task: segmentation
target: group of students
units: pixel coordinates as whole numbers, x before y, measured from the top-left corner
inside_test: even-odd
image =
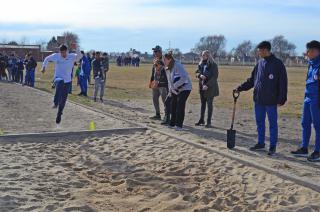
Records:
[[[17,57],[13,52],[10,56],[3,54],[0,53],[0,80],[5,80],[18,83],[32,87],[34,87],[35,81],[35,70],[37,66],[37,61],[33,58],[31,53],[27,54],[24,59]]]
[[[156,47],[152,49],[155,57],[149,87],[152,89],[153,101],[156,112],[156,116],[150,117],[155,120],[161,120],[159,100],[160,95],[165,106],[165,116],[163,120],[162,124],[166,125],[179,131],[183,130],[183,124],[185,116],[185,112],[186,102],[191,92],[192,88],[192,83],[188,74],[183,65],[173,57],[172,52],[166,53],[163,58],[162,49],[160,46],[156,46]]]
[[[53,62],[55,66],[54,77],[55,91],[53,108],[58,110],[56,118],[56,123],[60,125],[63,112],[67,99],[68,95],[70,92],[72,84],[72,75],[75,64],[79,64],[76,74],[81,91],[79,95],[82,96],[87,96],[87,90],[90,77],[91,68],[92,68],[95,82],[94,93],[94,101],[97,101],[98,92],[100,92],[100,99],[102,103],[106,81],[106,75],[109,69],[109,61],[107,53],[95,52],[94,55],[94,59],[90,63],[90,56],[82,51],[78,50],[74,43],[70,52],[66,45],[61,45],[59,48],[59,53],[54,53],[45,58],[43,62],[41,72],[45,73],[47,67],[49,62]]]
[[[93,72],[94,82],[94,100],[96,103],[97,99],[98,92],[100,92],[100,101],[103,102],[104,90],[105,92],[106,78],[107,73],[109,70],[109,58],[107,53],[95,52],[94,52],[92,57],[91,58],[89,54],[86,55],[82,50],[81,52],[82,58],[80,59],[79,64],[76,70],[77,84],[80,88],[81,92],[77,95],[87,97],[88,86],[91,82],[91,72]]]
[[[258,44],[257,49],[260,59],[254,68],[249,78],[243,83],[232,91],[238,93],[254,89],[253,93],[254,109],[258,135],[258,142],[249,150],[256,151],[265,150],[265,120],[267,115],[269,121],[270,143],[268,155],[275,155],[278,141],[278,107],[282,106],[287,102],[288,81],[286,68],[282,61],[275,56],[271,51],[271,43],[266,40]],[[155,58],[149,86],[152,90],[153,102],[156,113],[156,115],[150,118],[156,120],[161,120],[159,101],[160,95],[164,104],[165,112],[165,116],[161,124],[168,125],[179,131],[183,130],[183,126],[186,102],[192,89],[192,84],[188,74],[181,63],[174,59],[171,53],[166,53],[163,58],[161,46],[157,46],[153,49]],[[320,42],[314,40],[306,44],[307,54],[309,65],[306,80],[305,98],[303,104],[302,127],[302,141],[300,147],[295,151],[290,152],[294,155],[306,157],[308,161],[320,161]],[[204,125],[208,128],[212,127],[211,123],[214,97],[219,96],[218,74],[219,76],[218,66],[214,61],[209,51],[204,51],[195,76],[199,79],[199,90],[201,102],[201,113],[199,121],[194,125],[199,126]],[[315,130],[315,144],[314,151],[309,155],[308,149],[311,135],[311,128],[312,124]],[[208,107],[208,116],[206,124],[205,122],[205,115],[206,107]]]
[[[138,56],[130,57],[132,56],[118,56],[116,60],[117,66],[128,66],[139,67],[140,65],[140,57]]]

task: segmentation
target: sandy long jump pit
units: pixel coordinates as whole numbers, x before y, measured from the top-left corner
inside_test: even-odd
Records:
[[[42,142],[40,137],[34,141],[25,142],[21,141],[0,143],[0,211],[320,211],[320,194],[316,192],[262,171],[248,167],[237,162],[178,141],[167,136],[151,131],[123,131],[102,137],[80,138],[61,138],[52,142]]]
[[[95,122],[95,129],[102,129],[123,128],[132,126],[127,123],[118,120],[71,103],[67,102],[62,118],[62,123],[57,127],[55,120],[57,112],[57,109],[52,109],[53,101],[52,95],[47,93],[19,85],[1,82],[0,83],[0,130],[6,134],[37,133],[48,132],[71,131],[90,130],[90,122]]]

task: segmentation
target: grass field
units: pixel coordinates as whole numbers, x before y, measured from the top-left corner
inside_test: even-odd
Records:
[[[151,98],[151,91],[147,87],[150,78],[151,68],[151,64],[142,64],[140,68],[124,67],[118,67],[112,64],[109,71],[108,76],[106,95],[107,99],[133,100],[136,99],[142,100]],[[249,77],[253,67],[227,66],[220,66],[219,69],[220,73],[219,77],[220,95],[219,97],[215,99],[215,106],[230,108],[233,106],[232,91],[234,88]],[[288,100],[287,104],[279,110],[282,115],[298,117],[301,115],[301,109],[304,93],[306,68],[288,68],[289,87]],[[40,72],[40,66],[37,71],[37,78],[36,87],[45,91],[54,92],[51,88],[51,81],[53,77],[53,66],[51,63],[47,71],[43,76]],[[193,81],[193,90],[189,102],[194,103],[199,103],[198,86],[194,73],[197,67],[193,65],[185,65]],[[252,90],[241,94],[239,101],[239,107],[246,110],[252,109]],[[76,85],[76,80],[74,77],[73,84],[73,95],[70,96],[71,99],[87,105],[91,105],[91,100],[87,98],[78,97],[79,89]],[[92,95],[93,91],[93,87],[89,85],[89,90],[88,94]]]

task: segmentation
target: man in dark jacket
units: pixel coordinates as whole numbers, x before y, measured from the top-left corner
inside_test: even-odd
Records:
[[[290,152],[294,155],[299,156],[307,156],[309,161],[313,162],[316,161],[320,161],[320,83],[319,79],[320,75],[320,42],[316,41],[312,41],[306,44],[307,50],[307,55],[309,59],[309,66],[306,81],[305,97],[303,105],[302,126],[302,142],[300,148],[296,151]],[[308,154],[308,150],[311,134],[311,127],[312,123],[315,130],[315,148],[313,153],[309,157]]]
[[[4,80],[2,79],[6,78],[4,79],[8,80],[7,73],[6,75],[7,60],[5,56],[0,53],[0,80]]]
[[[25,85],[32,87],[34,87],[35,79],[35,70],[37,66],[37,63],[34,58],[33,58],[31,53],[30,53],[28,54],[27,54],[25,62],[26,71],[25,80]]]
[[[164,104],[168,93],[168,81],[166,73],[164,68],[162,68],[161,69],[157,71],[155,65],[152,68],[152,72],[150,82],[150,86],[148,87],[152,88],[152,90],[153,102],[156,113],[156,115],[149,118],[156,120],[161,120],[159,99],[160,95]],[[154,53],[155,59],[155,61],[158,60],[162,61],[162,49],[160,46],[156,46],[156,47],[152,49]],[[163,121],[167,123],[168,121],[168,114],[165,114],[164,120]],[[163,67],[164,67],[163,61],[161,65]]]
[[[262,41],[257,47],[258,53],[261,58],[253,70],[250,78],[235,90],[236,92],[247,91],[254,87],[253,95],[255,106],[255,112],[258,135],[258,143],[249,149],[253,151],[265,149],[265,119],[267,113],[270,127],[270,145],[268,155],[274,155],[276,151],[276,147],[278,139],[278,125],[277,121],[278,117],[277,110],[277,106],[281,106],[285,104],[287,100],[287,84],[288,86],[286,69],[283,63],[271,53],[271,44],[267,41]]]

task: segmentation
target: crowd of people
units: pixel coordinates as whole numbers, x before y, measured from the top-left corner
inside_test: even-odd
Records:
[[[248,79],[233,90],[234,94],[253,89],[254,110],[258,134],[258,142],[249,149],[255,151],[265,150],[265,120],[268,116],[270,136],[270,142],[268,155],[275,155],[278,142],[278,108],[284,105],[287,100],[288,83],[286,67],[271,51],[271,44],[266,40],[257,45],[257,51],[260,58]],[[185,130],[183,125],[185,116],[186,103],[192,89],[192,81],[183,64],[174,58],[172,52],[163,54],[161,46],[153,47],[154,61],[152,68],[149,86],[152,91],[152,98],[155,111],[155,115],[149,118],[156,120],[160,120],[162,124],[179,131]],[[60,123],[68,95],[71,91],[73,71],[76,66],[77,83],[81,89],[80,96],[88,96],[88,84],[90,84],[91,72],[93,72],[94,82],[93,100],[97,101],[98,93],[102,103],[106,85],[107,75],[109,68],[109,58],[107,53],[95,52],[91,55],[82,51],[71,52],[66,45],[60,45],[60,53],[55,53],[45,58],[42,67],[42,72],[45,72],[49,62],[55,63],[54,83],[55,91],[53,108],[58,108],[56,123]],[[309,60],[309,65],[306,80],[305,98],[303,103],[302,126],[302,139],[301,146],[295,151],[290,152],[296,156],[306,156],[309,161],[320,161],[320,42],[314,40],[306,44],[306,55]],[[201,102],[200,116],[199,121],[194,124],[197,126],[212,127],[213,106],[214,98],[219,96],[218,72],[218,66],[215,62],[210,52],[206,50],[202,52],[201,57],[195,76],[198,80],[199,94]],[[37,65],[31,54],[27,54],[23,60],[13,54],[9,56],[0,54],[0,79],[12,81],[33,87],[35,79],[35,69]],[[315,144],[314,151],[309,155],[308,149],[310,141],[312,124],[315,130]],[[161,120],[160,101],[160,96],[164,106],[164,116]],[[205,121],[205,113],[207,109],[207,118]],[[77,49],[74,45],[71,50]]]
[[[52,54],[45,58],[42,67],[42,73],[45,72],[49,62],[53,62],[55,64],[55,68],[53,84],[55,91],[53,108],[58,108],[56,123],[60,124],[63,112],[67,99],[69,93],[71,93],[72,87],[72,81],[74,68],[76,67],[76,71],[75,76],[77,79],[77,84],[80,88],[80,93],[77,95],[88,97],[88,84],[91,84],[91,72],[93,72],[94,82],[94,91],[93,98],[96,103],[97,99],[97,96],[99,92],[100,101],[103,102],[104,93],[106,85],[107,75],[108,70],[109,72],[109,58],[107,53],[95,52],[92,53],[92,57],[88,52],[86,55],[84,51],[80,51],[75,47],[71,50],[77,49],[77,52],[69,51],[67,45],[61,45],[59,48],[60,52]]]
[[[0,53],[0,80],[5,80],[18,83],[32,87],[34,87],[35,81],[35,72],[37,65],[37,61],[33,58],[31,53],[29,53],[24,57],[26,58],[21,58],[17,56],[13,53],[9,55]]]
[[[288,81],[286,68],[282,61],[275,56],[271,51],[271,43],[267,41],[263,41],[257,47],[258,54],[260,59],[254,68],[250,77],[243,83],[234,89],[233,92],[239,94],[240,92],[247,91],[253,88],[253,96],[255,116],[258,134],[258,142],[249,149],[255,151],[265,150],[265,120],[267,115],[269,121],[270,141],[268,156],[275,155],[278,142],[278,108],[284,105],[287,101]],[[152,91],[152,97],[155,110],[155,115],[149,118],[156,120],[161,120],[159,101],[160,96],[164,105],[164,117],[161,124],[166,125],[179,131],[183,130],[186,102],[191,91],[192,85],[189,75],[182,64],[174,58],[170,52],[163,56],[161,47],[157,46],[153,48],[154,56],[154,64],[152,69],[149,87]],[[307,157],[308,161],[320,161],[320,42],[314,40],[306,44],[306,55],[309,60],[309,64],[306,82],[305,97],[303,105],[302,124],[302,142],[300,147],[295,151],[290,152],[296,156],[303,156]],[[219,74],[218,67],[209,51],[202,51],[201,60],[195,73],[199,83],[199,90],[201,105],[200,120],[194,125],[199,126],[205,125],[208,128],[212,127],[213,100],[219,93],[218,76]],[[311,128],[312,124],[315,130],[315,144],[314,151],[309,155],[308,150],[311,134]],[[208,116],[205,124],[205,113],[207,107],[208,109]]]
[[[116,60],[117,66],[128,66],[139,67],[140,65],[140,57],[138,56],[134,56],[132,57],[128,55],[124,56],[124,55],[122,56],[118,56]]]

